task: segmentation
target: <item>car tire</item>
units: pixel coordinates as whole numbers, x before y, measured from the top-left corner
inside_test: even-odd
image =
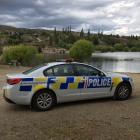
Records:
[[[42,90],[38,92],[37,92],[33,98],[32,103],[32,107],[37,110],[41,111],[45,111],[49,110],[54,106],[56,102],[54,94],[50,91],[48,90]]]
[[[115,92],[114,97],[116,100],[125,100],[129,99],[129,98],[131,95],[132,90],[130,84],[126,83],[122,83],[117,86],[119,87],[117,87]]]

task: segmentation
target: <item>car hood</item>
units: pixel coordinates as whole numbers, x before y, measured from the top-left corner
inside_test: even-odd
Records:
[[[121,77],[128,78],[129,76],[125,74],[115,73],[111,72],[107,72],[107,76],[112,77]]]

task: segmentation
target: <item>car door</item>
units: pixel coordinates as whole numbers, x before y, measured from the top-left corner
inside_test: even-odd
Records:
[[[106,77],[106,75],[102,72],[93,67],[86,65],[83,64],[79,64],[74,66],[76,70],[76,76],[78,77],[82,77],[82,82],[84,82],[80,85],[82,85],[80,89],[81,89],[81,94],[82,98],[92,98],[108,96],[110,95],[110,91],[112,83],[111,81],[111,77]]]
[[[45,74],[48,78],[48,82],[47,86],[48,88],[53,90],[57,95],[61,101],[70,101],[77,100],[79,99],[81,94],[80,93],[80,89],[77,88],[78,84],[80,79],[77,77],[75,77],[75,73],[73,67],[73,65],[71,64],[60,64],[62,65],[57,65],[50,68],[45,71]]]

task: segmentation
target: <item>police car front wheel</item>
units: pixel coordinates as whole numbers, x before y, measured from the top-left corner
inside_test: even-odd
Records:
[[[131,95],[132,90],[130,85],[127,83],[121,83],[117,88],[115,94],[115,99],[120,100],[127,100]]]
[[[50,92],[45,90],[43,91],[38,92],[40,93],[36,93],[36,94],[33,98],[33,103],[32,104],[33,108],[34,108],[41,111],[45,111],[50,109],[51,107],[52,109],[53,104],[54,106],[55,100],[53,94]]]

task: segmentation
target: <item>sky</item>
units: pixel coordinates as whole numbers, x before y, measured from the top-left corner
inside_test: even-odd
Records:
[[[16,27],[33,28],[53,29],[55,27],[60,30],[64,27],[71,26],[73,31],[80,31],[82,27],[86,33],[89,28],[93,32],[103,31],[106,34],[135,35],[140,35],[140,0],[0,0],[0,24],[4,25],[8,25]]]

